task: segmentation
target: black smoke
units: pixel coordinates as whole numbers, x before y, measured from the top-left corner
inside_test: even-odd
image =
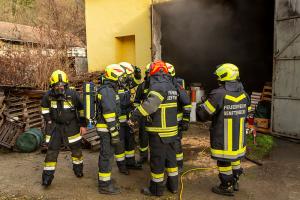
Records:
[[[174,0],[170,2],[158,4],[153,7],[160,13],[162,24],[161,28],[162,34],[162,59],[175,65],[178,76],[183,77],[188,83],[201,82],[208,91],[216,86],[216,81],[213,75],[216,66],[223,63],[230,62],[239,65],[242,81],[248,91],[261,90],[265,82],[272,80],[273,46],[274,6],[274,0]]]

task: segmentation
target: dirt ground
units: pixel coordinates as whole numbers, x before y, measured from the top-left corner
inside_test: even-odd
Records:
[[[167,192],[165,196],[161,198],[148,198],[140,194],[140,189],[148,184],[149,180],[149,166],[145,165],[143,171],[131,171],[130,176],[120,175],[118,172],[114,163],[113,178],[121,188],[122,194],[117,196],[106,196],[98,194],[97,189],[97,166],[98,152],[92,152],[86,149],[84,152],[85,162],[84,177],[80,179],[76,178],[73,174],[70,156],[70,152],[63,152],[60,154],[55,178],[51,187],[45,190],[40,184],[43,160],[45,155],[38,152],[29,154],[11,153],[0,153],[0,200],[9,199],[43,199],[49,199],[53,200],[60,199],[80,199],[123,200],[157,199],[168,200],[179,199],[178,195],[173,195]],[[183,200],[196,199],[215,200],[219,199],[252,200],[268,199],[277,200],[300,200],[300,145],[295,143],[282,140],[276,140],[277,144],[269,157],[263,161],[263,166],[258,166],[247,161],[243,162],[242,166],[245,170],[245,175],[241,177],[241,190],[232,197],[224,197],[216,195],[210,192],[211,187],[218,183],[217,174],[217,170],[204,171],[198,171],[188,174],[183,178],[184,182]],[[191,128],[185,136],[184,140],[185,170],[197,167],[212,167],[216,165],[215,161],[211,160],[208,153],[209,149],[208,130],[202,126],[196,125],[191,125]]]

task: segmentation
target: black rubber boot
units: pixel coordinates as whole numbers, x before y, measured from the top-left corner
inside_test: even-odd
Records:
[[[234,196],[233,188],[232,185],[228,186],[225,186],[221,184],[218,186],[216,186],[212,188],[212,192],[213,192],[220,195],[229,196]]]
[[[141,191],[141,193],[147,196],[163,196],[163,194],[153,194],[150,190],[149,188],[143,188]]]
[[[136,162],[131,164],[126,164],[126,168],[128,169],[137,170],[142,170],[142,164]]]
[[[113,185],[115,184],[110,183],[110,184],[104,187],[103,186],[99,186],[99,193],[104,194],[111,195],[115,195],[120,194],[120,189],[115,186]]]
[[[83,164],[73,164],[73,168],[74,174],[77,175],[75,176],[79,178],[83,177]]]
[[[54,178],[54,172],[43,171],[42,178],[42,185],[46,187],[50,186]]]
[[[239,177],[237,176],[235,176],[233,182],[233,190],[235,191],[239,191]]]
[[[148,160],[148,157],[145,157],[141,156],[139,160],[138,159],[137,164],[141,165],[145,164]]]
[[[119,171],[120,173],[125,175],[129,175],[129,171],[126,166],[121,166],[123,167],[119,167]]]

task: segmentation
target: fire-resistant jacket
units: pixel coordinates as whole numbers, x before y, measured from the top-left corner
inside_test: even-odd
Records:
[[[208,113],[213,116],[212,119],[212,124],[210,130],[211,148],[211,152],[212,158],[219,160],[228,161],[235,161],[241,159],[245,155],[246,149],[246,141],[245,124],[248,111],[250,108],[250,101],[248,96],[244,90],[242,84],[239,82],[226,82],[224,86],[218,87],[220,88],[214,90],[209,94],[208,98],[201,107]]]
[[[157,134],[166,141],[170,141],[176,137],[178,131],[177,120],[177,100],[178,94],[176,89],[169,75],[161,74],[157,74],[150,77],[149,91],[147,97],[140,106],[138,106],[135,110],[132,115],[132,119],[136,121],[140,118],[144,116],[150,116],[151,120],[147,120],[145,128],[146,132]]]
[[[188,123],[190,121],[190,117],[191,107],[190,99],[189,95],[188,95],[185,87],[185,83],[184,79],[178,78],[173,78],[173,82],[177,90],[178,94],[178,108],[177,119],[179,126],[182,122],[183,121]]]
[[[147,84],[146,80],[140,84],[137,88],[135,97],[134,102],[134,107],[136,107],[140,105],[147,97],[149,86],[147,86]]]
[[[117,89],[116,83],[112,82],[108,80],[105,80],[103,84],[98,88],[97,97],[97,131],[102,132],[108,132],[110,133],[112,137],[117,136],[119,133],[118,129],[119,123],[118,117],[120,116],[120,100],[119,96],[116,91]]]
[[[47,124],[51,120],[53,127],[58,126],[64,126],[64,130],[67,137],[68,137],[69,143],[77,142],[81,139],[80,132],[80,127],[86,127],[86,120],[84,116],[83,104],[78,94],[75,90],[66,89],[65,95],[56,96],[52,90],[49,90],[44,96],[41,103],[42,109],[42,114]],[[46,134],[46,142],[49,142],[51,137],[52,133],[48,132]]]

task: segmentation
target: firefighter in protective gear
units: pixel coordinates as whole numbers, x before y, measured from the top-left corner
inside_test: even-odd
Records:
[[[125,71],[120,65],[116,64],[112,64],[105,68],[105,73],[103,83],[98,89],[97,96],[97,132],[100,137],[100,143],[99,168],[98,179],[99,187],[99,192],[103,194],[117,194],[121,192],[112,182],[111,177],[112,165],[111,160],[114,154],[120,172],[126,175],[130,174],[129,173],[125,164],[125,157],[124,146],[120,139],[119,128],[119,117],[121,113],[120,106],[120,100],[119,96],[117,92],[120,86],[124,83],[123,75]]]
[[[177,115],[178,129],[178,134],[177,139],[175,143],[176,154],[176,158],[179,171],[180,173],[183,169],[183,155],[181,139],[182,140],[183,131],[187,131],[189,127],[190,117],[191,107],[190,98],[185,88],[185,81],[182,79],[174,76],[176,75],[175,68],[172,64],[168,63],[166,63],[169,72],[172,77],[173,84],[174,84],[177,90],[179,96],[178,101],[178,111]]]
[[[213,159],[217,160],[217,163],[219,171],[219,176],[221,183],[220,185],[212,188],[212,192],[223,195],[233,196],[235,191],[239,191],[238,184],[239,178],[243,171],[240,165],[246,151],[246,139],[245,124],[248,111],[250,105],[250,101],[248,96],[244,90],[242,83],[239,80],[239,71],[238,67],[230,63],[226,63],[217,67],[215,74],[218,78],[220,87],[212,91],[205,102],[197,107],[197,116],[200,121],[205,121],[212,115],[212,124],[210,129],[211,151],[211,155]]]
[[[135,140],[134,135],[130,127],[128,126],[127,121],[129,117],[129,113],[133,110],[133,105],[131,101],[131,92],[130,90],[138,84],[139,84],[140,80],[139,79],[141,78],[140,73],[137,72],[136,67],[127,62],[123,62],[119,64],[119,65],[124,68],[125,71],[124,76],[126,79],[126,84],[121,87],[118,91],[119,97],[120,97],[121,107],[121,115],[119,116],[120,126],[120,130],[121,140],[124,144],[125,148],[125,155],[126,165],[128,169],[138,170],[142,170],[142,165],[140,163],[136,162],[135,155]]]
[[[139,144],[140,160],[138,161],[141,165],[142,164],[148,161],[148,152],[149,146],[148,148],[149,143],[149,139],[148,134],[145,130],[145,126],[146,118],[144,117],[142,117],[139,122]],[[146,66],[145,73],[144,81],[137,87],[136,93],[134,101],[134,107],[138,107],[147,97],[149,86],[149,70],[151,63]]]
[[[46,142],[48,145],[48,150],[45,159],[44,168],[42,176],[42,185],[47,186],[51,185],[54,175],[57,162],[57,158],[62,144],[67,144],[71,150],[72,154],[73,171],[77,177],[83,177],[83,157],[81,149],[81,141],[82,135],[86,133],[86,120],[84,116],[83,104],[77,92],[74,90],[69,89],[67,76],[63,71],[57,70],[52,73],[50,80],[50,86],[51,88],[44,96],[41,103],[43,116],[46,124],[45,135]]]
[[[167,68],[164,62],[160,61],[157,61],[151,64],[149,73],[150,81],[149,91],[146,99],[134,110],[128,123],[132,126],[137,124],[140,118],[150,116],[150,120],[147,120],[145,129],[149,135],[150,159],[151,176],[150,187],[142,189],[142,193],[146,195],[155,196],[162,196],[164,189],[164,174],[166,168],[168,179],[167,177],[166,185],[169,191],[176,194],[178,190],[178,171],[176,159],[176,155],[174,145],[177,135],[178,130],[177,123],[177,90],[173,84]]]

